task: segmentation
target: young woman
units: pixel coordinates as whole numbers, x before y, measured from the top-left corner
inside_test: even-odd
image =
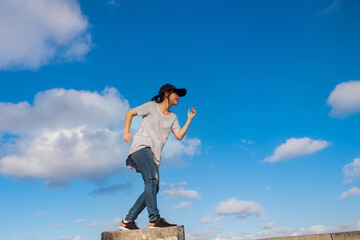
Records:
[[[129,168],[137,172],[141,173],[145,185],[145,189],[128,213],[126,217],[120,224],[119,230],[129,230],[138,229],[135,220],[145,207],[147,207],[149,218],[149,228],[155,228],[177,226],[173,224],[170,224],[160,217],[159,211],[157,207],[157,194],[159,190],[159,169],[161,152],[171,130],[178,140],[182,140],[187,131],[190,124],[196,113],[194,108],[188,111],[188,118],[183,128],[180,127],[177,115],[170,111],[170,107],[178,104],[179,97],[186,96],[186,89],[178,89],[172,85],[166,84],[160,88],[159,93],[148,102],[127,112],[125,120],[124,136],[123,137],[127,143],[133,136],[129,133],[132,117],[136,115],[142,116],[142,125],[139,131],[135,134],[131,144],[128,156],[126,163]]]

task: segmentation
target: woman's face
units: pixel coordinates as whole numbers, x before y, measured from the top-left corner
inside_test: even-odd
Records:
[[[171,92],[170,97],[169,95],[169,99],[170,105],[177,105],[178,103],[179,97],[177,92]]]

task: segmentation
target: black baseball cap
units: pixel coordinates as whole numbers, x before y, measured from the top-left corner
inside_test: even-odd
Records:
[[[160,96],[164,93],[168,91],[172,91],[177,92],[179,97],[182,97],[186,95],[187,91],[185,88],[177,88],[174,86],[170,84],[166,84],[162,86],[159,91],[159,96]]]

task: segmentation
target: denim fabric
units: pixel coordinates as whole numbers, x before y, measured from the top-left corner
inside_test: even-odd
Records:
[[[131,158],[136,165],[136,167],[140,172],[143,178],[145,185],[145,189],[143,193],[139,197],[129,212],[125,219],[125,220],[130,221],[134,221],[143,210],[146,206],[148,211],[150,221],[153,221],[160,216],[159,211],[157,207],[157,194],[159,190],[159,169],[154,160],[153,154],[150,147],[145,147],[131,154]]]

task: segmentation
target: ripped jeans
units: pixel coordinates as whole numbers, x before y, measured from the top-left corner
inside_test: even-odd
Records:
[[[145,186],[144,192],[140,195],[135,203],[126,216],[125,220],[130,221],[134,221],[143,210],[146,206],[147,208],[150,221],[154,221],[156,218],[160,217],[159,211],[157,207],[157,194],[159,190],[159,168],[154,161],[153,154],[150,147],[145,147],[131,154],[131,159],[136,165],[137,169],[141,174],[143,178]]]

